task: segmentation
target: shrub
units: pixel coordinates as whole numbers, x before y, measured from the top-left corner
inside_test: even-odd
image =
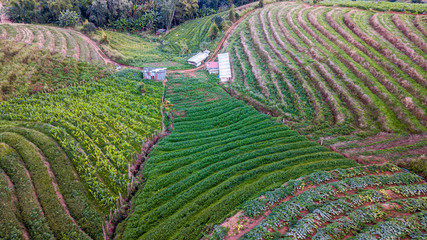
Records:
[[[83,29],[81,30],[85,33],[92,33],[96,31],[96,27],[94,23],[93,25],[93,23],[88,21],[87,19],[83,24]]]
[[[63,27],[74,27],[78,22],[80,18],[78,13],[74,11],[71,11],[67,9],[65,12],[61,12],[61,14],[59,17],[59,25]]]
[[[210,28],[209,30],[209,34],[208,35],[211,40],[212,40],[216,39],[218,35],[219,29],[216,23],[213,23]]]
[[[223,26],[223,22],[224,22],[223,18],[219,16],[216,16],[212,18],[212,21],[216,24],[220,31],[221,29],[222,31]]]
[[[108,46],[109,42],[108,36],[103,30],[101,36],[101,42],[100,40],[101,44],[107,44]]]

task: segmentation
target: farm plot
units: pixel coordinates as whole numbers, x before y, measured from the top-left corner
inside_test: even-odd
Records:
[[[243,204],[239,213],[216,228],[218,232],[227,232],[225,239],[270,239],[274,238],[297,239],[382,239],[398,238],[424,239],[426,235],[427,185],[422,177],[406,172],[392,164],[375,165],[328,171],[319,171],[298,179],[289,181],[279,187]],[[223,228],[228,227],[228,231]]]
[[[9,40],[13,40],[19,42],[23,42],[27,44],[33,44],[38,46],[41,48],[45,48],[52,53],[59,53],[64,56],[73,57],[74,59],[94,63],[106,64],[101,51],[91,40],[83,37],[78,33],[72,30],[57,27],[28,24],[0,24],[0,32],[4,33],[0,35],[0,39]]]
[[[169,69],[175,69],[190,68],[191,66],[187,66],[185,57],[181,57],[176,54],[172,54],[162,50],[162,45],[157,37],[147,36],[143,37],[135,34],[122,33],[105,30],[103,31],[97,31],[93,38],[99,42],[103,33],[108,36],[109,44],[102,43],[100,46],[109,57],[122,64],[139,67],[153,66],[160,67],[166,67]]]
[[[276,3],[256,11],[238,27],[226,50],[232,54],[233,62],[236,73],[233,82],[225,86],[228,90],[238,92],[238,96],[258,102],[274,110],[274,115],[280,116],[287,125],[314,140],[340,142],[385,133],[404,138],[409,134],[416,134],[421,136],[414,144],[420,147],[425,140],[425,133],[427,129],[427,90],[427,67],[426,38],[420,30],[422,26],[416,22],[419,17],[407,15],[395,15],[342,8],[312,7],[296,3]]]
[[[234,99],[217,86],[215,78],[205,79],[207,77],[190,78],[179,75],[169,77],[166,97],[173,105],[173,132],[161,140],[151,152],[143,172],[146,182],[143,189],[132,200],[132,214],[116,229],[123,229],[116,232],[116,239],[200,239],[204,227],[209,224],[219,223],[238,206],[261,191],[276,187],[282,182],[322,169],[326,170],[341,167],[356,166],[355,162],[349,160],[307,139],[266,115],[260,113],[243,102]]]
[[[94,81],[108,76],[111,72],[108,66],[91,64],[87,62],[80,62],[72,58],[66,58],[59,54],[52,54],[44,49],[40,49],[35,45],[29,46],[22,42],[17,43],[12,40],[0,40],[0,97],[0,101],[7,100],[16,97],[29,95],[42,92],[49,92],[56,89],[89,81]],[[37,36],[42,33],[37,31]]]
[[[189,53],[196,53],[201,50],[202,47],[206,47],[211,51],[215,50],[218,43],[226,29],[224,29],[219,33],[217,38],[213,40],[209,39],[208,35],[209,29],[213,23],[214,17],[220,17],[224,19],[223,26],[230,24],[226,22],[228,18],[228,12],[226,13],[221,13],[206,17],[198,19],[190,20],[182,24],[171,30],[163,39],[164,51],[166,52],[178,54],[186,54],[187,50],[189,50]]]
[[[120,196],[126,196],[129,187],[137,183],[130,170],[143,143],[149,140],[161,127],[160,107],[162,102],[163,88],[161,83],[145,82],[146,93],[142,97],[137,89],[141,82],[141,73],[129,70],[120,72],[108,78],[74,87],[70,87],[50,93],[33,95],[32,97],[21,97],[0,103],[0,183],[2,187],[9,186],[9,192],[1,196],[1,206],[13,205],[8,211],[2,212],[0,231],[10,236],[27,235],[32,239],[60,239],[64,237],[71,239],[103,239],[103,227],[106,213],[115,207]]]

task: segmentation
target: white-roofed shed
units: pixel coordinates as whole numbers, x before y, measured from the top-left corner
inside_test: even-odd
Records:
[[[209,50],[205,50],[205,51],[197,53],[197,54],[189,59],[188,58],[188,63],[193,65],[197,67],[201,65],[203,61],[207,59],[210,53],[210,51]]]
[[[230,61],[229,53],[225,53],[221,54],[218,54],[219,73],[219,78],[221,82],[225,82],[231,80],[232,76]]]

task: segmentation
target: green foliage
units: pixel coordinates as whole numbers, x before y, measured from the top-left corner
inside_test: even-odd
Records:
[[[160,141],[150,153],[149,158],[144,168],[145,186],[132,200],[135,211],[126,221],[122,238],[127,239],[145,238],[150,239],[198,239],[202,237],[202,232],[206,225],[218,223],[233,212],[236,207],[258,192],[291,178],[295,178],[318,169],[329,169],[340,166],[355,166],[354,162],[348,160],[300,136],[283,125],[258,112],[241,101],[234,100],[216,84],[217,79],[187,78],[180,76],[169,76],[166,96],[174,107],[173,131],[170,135]]]
[[[167,41],[161,39],[159,40],[144,36],[133,34],[127,34],[105,30],[103,31],[97,31],[94,38],[100,41],[103,33],[108,36],[109,41],[109,45],[103,44],[101,47],[107,55],[116,61],[123,64],[140,67],[155,66],[159,66],[168,67],[168,69],[179,68],[189,68],[191,66],[182,65],[186,63],[186,58],[182,58],[178,56],[179,52],[178,49],[175,55],[163,51],[162,47],[167,48],[168,44]]]
[[[53,239],[53,235],[51,230],[44,215],[42,215],[37,196],[34,192],[35,191],[32,185],[31,180],[27,174],[26,169],[19,154],[9,146],[3,143],[0,143],[0,166],[10,178],[16,190],[16,194],[21,218],[27,229],[31,239],[35,239],[39,240],[46,239]]]
[[[400,169],[392,165],[386,165],[384,169],[380,166],[358,167],[350,169],[340,169],[328,172],[322,172],[321,175],[330,175],[319,184],[311,181],[320,173],[315,173],[298,180],[288,182],[279,188],[265,193],[263,198],[257,198],[244,204],[245,213],[252,217],[260,215],[270,208],[271,213],[258,225],[243,236],[242,239],[267,239],[272,236],[296,239],[303,239],[312,237],[314,239],[340,239],[350,233],[354,234],[361,231],[365,223],[375,223],[377,219],[384,219],[391,217],[390,221],[394,221],[394,210],[405,213],[412,213],[427,210],[426,197],[393,200],[389,192],[393,192],[401,197],[410,197],[423,196],[427,191],[427,184],[423,183],[423,179],[415,174],[398,172]],[[346,177],[342,174],[347,170],[359,173],[360,177]],[[390,170],[394,170],[390,175],[383,175],[378,173],[382,172],[386,173]],[[285,227],[288,227],[284,234],[277,232]],[[324,183],[333,179],[337,178],[342,180]],[[386,210],[381,206],[393,206]],[[317,229],[320,224],[323,228]],[[344,193],[344,197],[338,196]],[[404,237],[407,232],[400,236]],[[288,199],[282,203],[283,199]],[[387,203],[383,205],[378,203]],[[307,213],[302,214],[305,210]]]
[[[194,53],[201,51],[200,44],[204,42],[208,43],[208,49],[212,51],[215,49],[221,37],[223,36],[224,32],[219,32],[217,37],[213,42],[209,36],[209,31],[211,27],[215,21],[212,19],[224,20],[225,16],[225,13],[220,13],[213,16],[209,16],[198,19],[190,20],[180,25],[168,32],[166,36],[162,39],[165,43],[162,51],[168,54],[178,54],[181,50],[180,43],[185,42],[193,54]],[[217,16],[221,18],[214,18]]]
[[[83,24],[83,26],[82,31],[87,34],[90,34],[95,32],[96,31],[96,27],[93,23],[89,22],[88,22],[87,18]]]
[[[213,23],[210,28],[209,31],[208,35],[211,40],[211,41],[215,40],[218,36],[219,29],[216,23]]]
[[[101,44],[106,44],[108,45],[110,43],[108,37],[108,35],[103,31],[101,31],[101,41],[100,39]]]
[[[50,127],[42,131],[55,140],[67,155],[90,194],[100,208],[104,210],[114,206],[120,194],[125,195],[127,186],[131,181],[128,176],[128,164],[133,162],[135,154],[138,153],[143,142],[150,138],[155,131],[161,128],[160,106],[162,95],[162,87],[160,83],[148,82],[144,84],[147,93],[143,96],[135,93],[135,89],[141,80],[141,73],[136,71],[123,71],[108,78],[94,82],[90,82],[80,86],[58,90],[50,94],[38,94],[29,98],[18,98],[1,104],[1,119],[11,122],[17,121],[38,122],[46,123]],[[15,133],[5,132],[3,138],[19,149],[28,149],[23,144],[28,144],[24,141],[16,142]],[[33,151],[30,151],[28,161],[32,161],[34,171],[38,170],[38,163]],[[49,188],[47,184],[43,187]],[[42,148],[47,147],[46,143]]]
[[[159,13],[153,10],[146,12],[144,12],[140,17],[135,19],[133,18],[121,18],[117,20],[109,22],[108,27],[112,29],[124,32],[129,32],[133,33],[138,32],[153,30],[157,29],[160,24],[160,18]]]
[[[235,8],[234,4],[232,4],[229,11],[229,19],[231,22],[235,22],[236,20],[236,15]]]
[[[59,25],[62,27],[75,27],[78,22],[80,17],[79,16],[77,12],[73,11],[71,11],[67,9],[66,11],[60,13],[62,14],[59,17]]]
[[[425,177],[427,177],[427,158],[425,155],[421,155],[421,156],[414,159],[409,160],[400,162],[399,165],[400,166],[405,168],[409,170],[422,175]]]
[[[23,43],[18,43],[10,41],[0,40],[0,63],[2,66],[0,69],[0,100],[5,100],[19,96],[25,96],[59,87],[71,85],[83,81],[90,81],[102,78],[109,74],[109,70],[101,66],[94,65],[84,62],[79,62],[71,58],[65,58],[58,54],[53,55],[44,50],[40,50],[37,46],[29,46]]]

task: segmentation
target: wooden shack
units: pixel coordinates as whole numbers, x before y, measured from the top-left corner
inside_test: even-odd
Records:
[[[208,50],[204,50],[206,51],[200,52],[198,53],[189,59],[188,58],[188,63],[197,67],[201,65],[208,57],[210,53],[210,51]]]
[[[143,78],[146,79],[156,80],[163,81],[166,79],[166,68],[154,68],[144,67],[142,71],[143,75]]]

